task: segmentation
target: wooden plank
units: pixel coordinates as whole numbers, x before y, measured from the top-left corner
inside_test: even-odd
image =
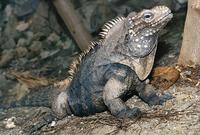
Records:
[[[53,0],[53,3],[56,8],[58,13],[61,17],[68,28],[70,32],[77,44],[81,50],[84,50],[88,48],[89,43],[91,40],[92,39],[90,34],[86,29],[82,23],[79,16],[74,9],[73,5],[70,0]]]
[[[200,0],[188,0],[188,8],[186,20],[184,30],[184,32],[182,46],[179,58],[178,63],[184,65],[189,65],[200,64]]]

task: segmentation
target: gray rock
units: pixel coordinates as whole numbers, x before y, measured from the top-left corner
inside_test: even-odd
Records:
[[[184,4],[189,0],[177,0],[179,3]]]
[[[8,65],[6,64],[10,64],[9,63],[15,56],[15,51],[12,49],[8,49],[10,50],[4,50],[2,53],[0,61],[0,67],[4,67]]]
[[[11,6],[9,5],[7,5],[4,12],[5,12],[6,18],[6,19],[11,16],[13,10]]]
[[[21,22],[20,21],[16,27],[16,30],[20,32],[24,32],[25,31],[30,27],[31,23],[30,22],[26,22],[22,21]]]
[[[23,47],[28,45],[28,41],[24,38],[20,38],[17,43],[17,47]]]
[[[47,41],[52,42],[57,42],[60,38],[56,33],[52,33],[48,36]]]
[[[54,10],[49,10],[49,18],[48,16],[49,20],[48,18],[49,22],[49,27],[50,25],[51,29],[57,33],[61,33],[63,31],[63,27],[58,23],[58,20]]]
[[[33,41],[33,42],[29,48],[32,53],[35,54],[40,54],[40,53],[42,50],[42,42],[38,41]]]
[[[27,55],[28,51],[25,47],[17,47],[16,50],[16,55],[18,58],[25,57]]]
[[[30,15],[34,14],[33,13],[36,9],[38,5],[39,1],[40,0],[12,0],[13,5],[14,9],[14,13],[18,18],[23,19],[24,19]]]
[[[56,47],[60,48],[65,50],[70,48],[70,43],[69,45],[67,41],[62,42],[64,41],[58,40],[60,41],[56,42]]]
[[[27,38],[28,43],[29,43],[33,40],[34,34],[32,31],[28,31],[25,33]]]
[[[3,102],[1,100],[6,99],[4,98],[8,98],[7,97],[3,95],[7,95],[6,94],[10,88],[12,88],[14,86],[15,82],[10,80],[5,77],[6,76],[1,73],[0,76],[0,83],[1,81],[0,85],[0,104]]]
[[[4,34],[3,32],[4,35],[7,39],[12,38],[14,38],[20,34],[16,32],[16,26],[18,23],[18,21],[16,17],[12,14],[11,14],[6,21],[4,28],[4,32],[3,30]]]
[[[3,94],[2,90],[0,88],[0,96],[2,99]]]
[[[43,0],[41,0],[39,3],[38,7],[35,14],[33,15],[31,19],[32,19],[32,23],[30,28],[33,33],[35,33],[40,32],[45,34],[43,35],[49,35],[49,32],[50,34],[52,30],[51,29],[49,26],[50,26],[48,21],[49,13],[49,6],[47,2]]]
[[[60,51],[58,48],[57,50],[49,51],[42,51],[40,55],[41,59],[45,59],[52,56],[56,54]]]
[[[10,49],[16,47],[16,44],[13,38],[9,38],[11,39],[7,39],[9,40],[7,41],[3,44],[2,44],[1,48],[4,49]]]
[[[35,32],[37,33],[33,35],[33,39],[31,40],[41,40],[42,38],[46,38],[46,35],[43,33],[39,31],[40,32]]]

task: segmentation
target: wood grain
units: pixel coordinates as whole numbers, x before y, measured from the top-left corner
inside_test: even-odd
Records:
[[[200,0],[188,0],[188,8],[186,20],[184,30],[184,32],[182,46],[179,58],[178,63],[184,65],[189,65],[200,64],[200,11],[198,7],[199,7]]]
[[[88,48],[89,43],[91,40],[92,39],[90,34],[86,29],[82,23],[79,15],[74,9],[73,5],[70,0],[54,0],[52,1],[57,10],[58,13],[61,17],[68,28],[70,32],[77,44],[81,50],[84,50]]]

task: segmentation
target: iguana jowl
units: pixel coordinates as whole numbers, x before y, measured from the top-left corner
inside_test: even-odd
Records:
[[[70,72],[72,74],[70,84],[66,89],[57,96],[53,102],[52,108],[55,114],[60,117],[63,117],[67,115],[74,114],[78,116],[85,116],[109,110],[114,116],[124,118],[137,116],[140,112],[139,108],[130,108],[123,102],[136,93],[142,100],[150,105],[154,105],[161,104],[170,98],[165,95],[159,97],[154,90],[149,89],[145,89],[145,80],[151,71],[153,64],[157,45],[158,33],[168,22],[173,16],[169,8],[162,6],[157,6],[151,9],[143,10],[138,13],[132,12],[126,17],[119,17],[105,24],[103,30],[100,34],[101,40],[92,43],[91,47],[87,51],[83,52],[80,56],[72,65]]]

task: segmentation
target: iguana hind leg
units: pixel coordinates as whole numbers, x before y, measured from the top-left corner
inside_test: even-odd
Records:
[[[105,105],[107,106],[111,113],[112,114],[117,117],[122,118],[134,118],[140,115],[141,113],[140,109],[136,107],[132,108],[129,108],[120,98],[120,96],[124,94],[128,90],[129,86],[126,79],[122,79],[118,80],[119,79],[112,77],[114,78],[109,79],[106,84],[104,88],[103,97]]]
[[[53,102],[52,105],[52,110],[57,117],[57,118],[61,119],[66,116],[69,115],[73,114],[72,113],[69,106],[68,101],[68,96],[66,91],[63,92],[62,92],[57,96],[55,97]]]

